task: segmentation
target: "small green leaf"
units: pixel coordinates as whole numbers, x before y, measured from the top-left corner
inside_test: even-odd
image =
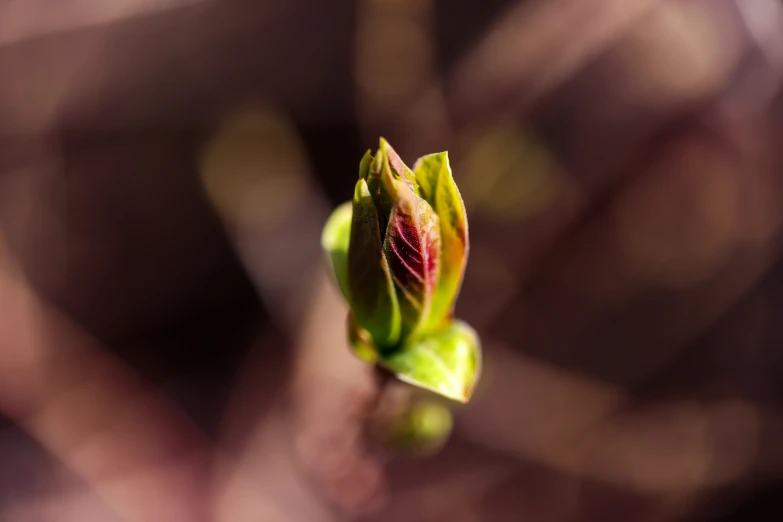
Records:
[[[359,170],[359,174],[361,179],[367,179],[370,167],[370,165],[373,160],[370,149],[368,149],[360,161]]]
[[[375,345],[385,348],[394,346],[398,343],[400,334],[400,312],[387,261],[383,254],[377,212],[368,188],[367,181],[360,179],[356,185],[354,196],[350,240],[348,252],[348,291],[351,306],[357,324],[369,332]]]
[[[350,301],[348,293],[348,276],[347,263],[352,217],[352,202],[348,201],[335,209],[328,219],[322,231],[321,244],[324,251],[333,276],[346,301]]]
[[[467,215],[462,198],[454,181],[446,152],[426,155],[419,159],[414,166],[414,171],[421,195],[432,207],[439,218],[441,241],[441,274],[433,301],[429,324],[425,330],[433,331],[443,326],[451,315],[461,286],[468,255],[469,247]]]
[[[373,196],[376,206],[380,213],[380,226],[381,236],[385,237],[392,209],[398,196],[399,188],[402,184],[393,174],[387,157],[379,153],[378,155],[382,160],[380,167],[380,171],[372,171],[367,183],[370,191]]]
[[[439,333],[411,343],[399,350],[382,356],[378,364],[390,371],[401,381],[439,394],[450,399],[465,403],[470,399],[481,369],[481,349],[477,333],[464,322],[456,320]]]

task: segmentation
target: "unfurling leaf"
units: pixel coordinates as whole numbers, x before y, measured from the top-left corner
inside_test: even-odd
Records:
[[[420,328],[428,319],[438,280],[440,266],[441,244],[437,217],[428,203],[417,196],[402,182],[397,182],[397,189],[394,206],[391,213],[384,243],[384,253],[389,263],[391,273],[395,286],[402,319],[403,338],[419,333]]]
[[[421,197],[433,208],[439,219],[441,246],[440,277],[433,300],[428,329],[436,330],[446,323],[453,311],[454,305],[460,289],[467,261],[469,248],[467,216],[462,199],[452,175],[447,152],[423,156],[413,166]]]
[[[391,173],[394,178],[402,181],[413,191],[418,194],[418,189],[414,172],[406,165],[397,153],[385,139],[381,138],[379,145],[379,154],[389,166]]]
[[[398,342],[400,334],[400,312],[387,261],[383,254],[377,211],[371,197],[365,179],[360,179],[357,183],[354,196],[350,241],[348,255],[348,286],[351,306],[357,325],[369,331],[375,344],[383,348],[395,346]]]
[[[441,332],[410,343],[399,350],[387,355],[382,355],[378,364],[394,374],[400,380],[421,388],[427,389],[451,399],[464,403],[470,399],[481,370],[481,354],[479,340],[474,330],[464,322],[456,320]]]

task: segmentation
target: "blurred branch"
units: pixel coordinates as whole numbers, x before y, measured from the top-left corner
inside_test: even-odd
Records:
[[[454,92],[451,100],[469,120],[477,119],[499,103],[513,99],[517,108],[530,106],[568,79],[594,57],[602,52],[643,17],[666,0],[598,0],[587,2],[576,0],[544,1],[536,0],[531,2],[521,2],[492,29],[484,40],[459,65],[453,76]]]
[[[3,0],[0,4],[0,48],[53,34],[77,30],[146,15],[150,15],[212,0],[115,0],[109,3],[98,0],[84,0],[76,2],[69,1],[52,3],[46,0]]]
[[[183,415],[129,369],[109,355],[97,341],[35,295],[23,280],[12,275],[7,264],[0,274],[0,307],[4,311],[0,321],[0,409],[21,425],[57,458],[91,485],[119,515],[130,522],[192,522],[205,519],[208,455],[204,439]]]

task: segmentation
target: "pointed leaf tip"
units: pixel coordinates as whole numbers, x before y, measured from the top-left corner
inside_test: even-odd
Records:
[[[384,138],[380,138],[379,143],[379,149],[377,155],[382,157],[384,162],[388,162],[394,178],[404,181],[414,192],[418,194],[418,189],[413,171],[407,166],[393,147]]]
[[[373,158],[369,149],[368,149],[363,156],[360,162],[359,169],[359,178],[367,180],[368,175]]]

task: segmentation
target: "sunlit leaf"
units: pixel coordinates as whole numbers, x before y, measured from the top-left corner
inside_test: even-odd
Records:
[[[371,166],[368,176],[368,188],[379,214],[379,227],[382,239],[385,236],[391,212],[397,197],[397,191],[396,184],[399,183],[393,174],[387,157],[379,153],[376,157]]]
[[[321,244],[324,251],[333,276],[344,298],[349,302],[348,289],[348,272],[347,265],[352,217],[352,202],[348,201],[335,209],[328,219],[322,231]]]
[[[418,189],[415,175],[413,171],[406,165],[398,154],[384,138],[380,138],[378,155],[382,157],[383,160],[389,164],[393,177],[402,181],[413,191],[418,194]]]
[[[477,333],[464,322],[456,320],[438,334],[429,336],[405,346],[401,349],[381,357],[379,364],[394,374],[399,380],[431,391],[453,400],[466,403],[471,396],[481,368],[481,349]]]
[[[369,331],[375,344],[380,347],[391,347],[397,344],[400,334],[400,311],[388,264],[382,250],[382,245],[377,212],[368,189],[367,182],[361,178],[357,183],[354,195],[350,241],[348,253],[348,285],[351,307],[358,325]]]
[[[383,248],[397,292],[402,321],[402,337],[416,334],[429,316],[438,281],[441,251],[441,245],[438,218],[428,203],[414,194],[403,181],[389,180],[395,185],[387,190],[394,193],[394,206],[391,213]]]
[[[446,322],[453,311],[454,305],[461,286],[467,260],[469,248],[467,215],[464,204],[452,175],[447,153],[443,152],[425,156],[419,159],[414,166],[414,171],[421,195],[432,207],[439,218],[441,242],[441,259],[440,276],[434,298],[427,330],[436,330]]]

